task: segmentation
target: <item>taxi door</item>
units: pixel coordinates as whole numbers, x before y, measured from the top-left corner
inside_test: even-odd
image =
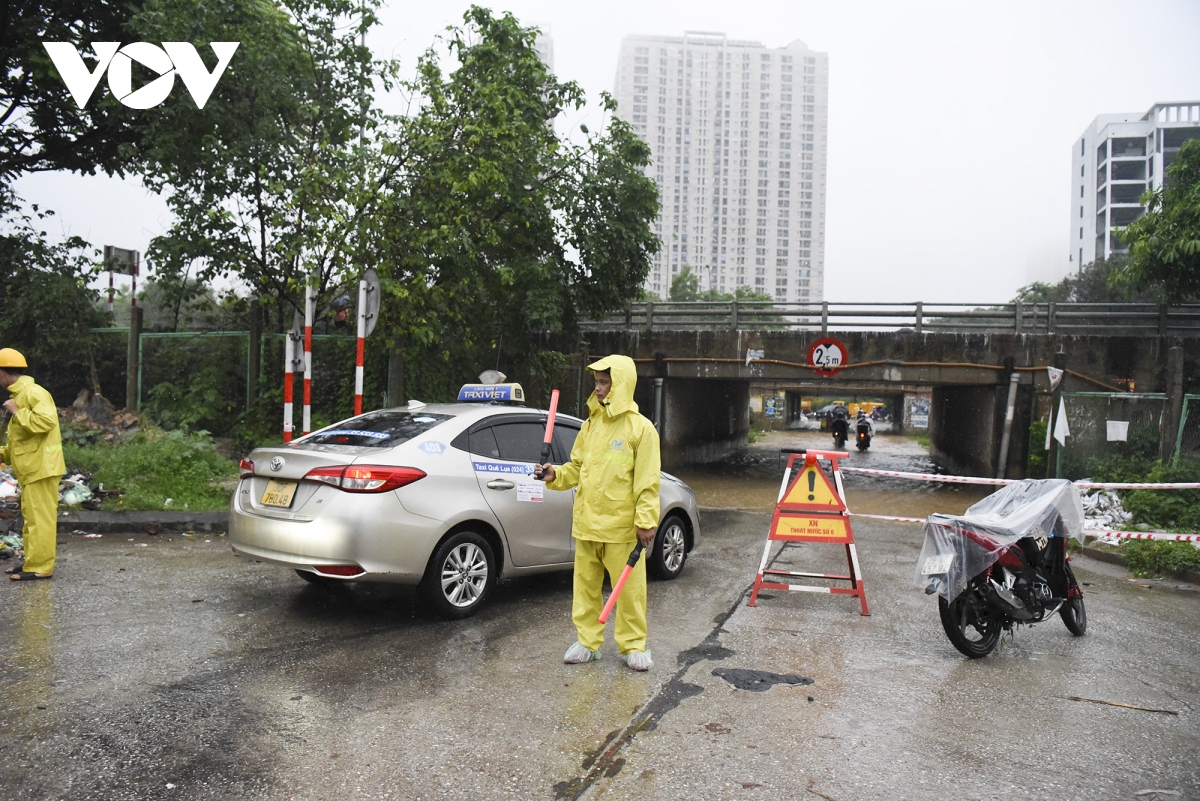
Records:
[[[533,477],[533,468],[540,456],[546,426],[542,416],[503,416],[468,432],[468,446],[481,492],[503,528],[513,565],[523,567],[569,563],[573,561],[572,510],[575,491],[556,491],[547,489],[543,483]],[[565,458],[556,452],[551,458],[557,462]]]

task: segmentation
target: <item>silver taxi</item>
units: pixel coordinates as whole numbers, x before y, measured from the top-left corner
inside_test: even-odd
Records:
[[[574,548],[571,526],[574,491],[552,491],[531,475],[542,448],[548,412],[510,403],[523,397],[519,385],[466,386],[458,398],[502,401],[420,404],[374,411],[329,426],[284,445],[256,449],[241,462],[241,478],[232,501],[229,536],[235,554],[290,567],[309,582],[371,581],[416,585],[436,612],[445,617],[464,617],[477,611],[499,579],[573,568]],[[663,580],[678,577],[701,534],[696,497],[683,481],[663,472],[660,489],[661,519],[648,559],[649,571]],[[550,460],[557,465],[567,460],[582,420],[559,412],[553,434]]]

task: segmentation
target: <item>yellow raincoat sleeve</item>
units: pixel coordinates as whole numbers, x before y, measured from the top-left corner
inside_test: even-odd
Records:
[[[555,479],[551,482],[546,482],[546,486],[553,490],[568,490],[578,485],[583,457],[582,443],[586,441],[586,433],[590,425],[585,421],[579,434],[576,438],[570,456],[570,461],[555,467]]]
[[[637,529],[654,529],[658,526],[660,510],[659,492],[661,463],[659,439],[657,432],[644,418],[637,418],[643,422],[636,454],[633,478],[633,489],[635,501],[634,512],[634,522]]]
[[[65,471],[57,409],[51,396],[45,389],[37,386],[29,376],[23,376],[8,388],[18,406],[18,412],[10,419],[5,447],[0,452],[0,459],[12,465],[15,477],[22,486],[44,478],[63,475]]]
[[[21,406],[13,417],[23,427],[36,434],[45,434],[58,427],[58,414],[56,406],[47,392],[35,393],[31,392],[26,394],[33,397],[34,403],[31,407]]]

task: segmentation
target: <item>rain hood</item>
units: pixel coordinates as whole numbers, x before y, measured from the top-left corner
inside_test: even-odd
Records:
[[[614,417],[628,411],[638,412],[639,408],[634,399],[637,376],[636,366],[631,358],[621,355],[611,355],[588,365],[587,369],[594,371],[609,371],[612,381],[612,386],[605,402],[601,404],[596,398],[594,390],[587,402],[590,413],[595,413],[602,405],[608,417]]]

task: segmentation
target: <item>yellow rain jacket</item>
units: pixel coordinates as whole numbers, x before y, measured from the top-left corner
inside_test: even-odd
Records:
[[[636,382],[636,368],[631,358],[615,355],[588,365],[589,370],[609,370],[613,382],[606,402],[601,404],[593,393],[588,399],[589,416],[582,426],[571,453],[570,461],[556,468],[555,480],[546,485],[553,490],[565,490],[578,486],[573,511],[573,535],[576,539],[610,543],[631,543],[636,541],[636,529],[656,529],[659,521],[660,451],[658,434],[651,422],[641,415],[633,399]]]
[[[11,464],[16,478],[21,486],[50,477],[61,477],[65,472],[65,468],[57,408],[49,392],[35,383],[32,377],[24,374],[8,387],[8,391],[18,405],[18,411],[9,422],[6,442],[0,449],[0,462]]]

